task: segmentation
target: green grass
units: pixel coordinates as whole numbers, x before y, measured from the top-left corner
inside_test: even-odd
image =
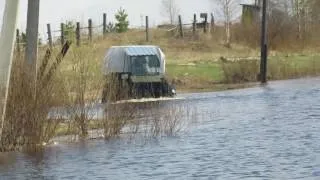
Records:
[[[290,56],[284,57],[278,56],[270,57],[268,61],[268,80],[278,80],[298,78],[302,77],[311,76],[318,76],[320,73],[320,60],[319,56],[313,56]],[[241,61],[237,62],[229,62],[223,64],[224,81],[227,83],[233,83],[252,82],[257,80],[257,74],[259,73],[260,65],[260,61]]]
[[[270,57],[270,60],[273,61],[281,60],[286,61],[291,63],[288,63],[292,66],[296,66],[300,68],[305,68],[310,67],[310,65],[318,60],[320,61],[320,56],[318,55],[296,55],[294,56],[288,56],[286,57],[282,56]]]
[[[166,67],[167,76],[171,79],[177,79],[183,81],[186,87],[186,88],[198,86],[204,86],[208,87],[208,84],[223,83],[233,83],[252,82],[256,81],[257,75],[259,72],[260,60],[241,60],[239,61],[222,63],[222,62],[207,61],[203,60],[204,61],[198,61],[194,63],[179,64],[175,63],[168,63]],[[316,55],[294,55],[292,56],[270,56],[268,59],[268,74],[269,80],[289,79],[307,76],[315,76],[320,74],[320,56]]]
[[[79,131],[81,131],[74,126],[71,125],[73,124],[64,123],[60,123],[57,128],[55,132],[55,136],[57,137],[59,136],[72,135],[79,134]],[[88,125],[87,123],[88,130],[104,129],[103,128],[103,122],[94,120],[88,120]]]
[[[198,64],[187,65],[169,64],[168,63],[166,67],[167,75],[172,78],[182,78],[187,77],[203,79],[214,81],[219,81],[221,80],[223,76],[221,66],[219,63],[196,63]]]

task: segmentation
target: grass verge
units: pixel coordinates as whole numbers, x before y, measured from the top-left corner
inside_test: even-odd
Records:
[[[167,65],[167,75],[176,86],[179,91],[186,92],[209,91],[217,91],[238,88],[249,87],[255,84],[251,83],[256,81],[259,73],[260,63],[260,59],[253,59],[229,60],[225,59],[220,61],[210,62],[201,62],[182,64],[176,64],[172,63]],[[268,80],[280,80],[304,77],[309,76],[318,76],[320,73],[320,56],[316,55],[315,56],[307,55],[297,55],[293,56],[271,56],[268,60]]]

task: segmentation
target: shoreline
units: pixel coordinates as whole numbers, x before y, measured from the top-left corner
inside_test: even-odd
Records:
[[[211,85],[205,85],[201,87],[192,88],[188,88],[187,85],[178,87],[176,91],[181,94],[192,93],[214,92],[218,92],[232,90],[243,89],[255,87],[262,85],[259,81],[255,81],[255,82],[232,83],[228,84],[229,83],[214,83]],[[316,78],[320,78],[320,75],[316,75],[314,76],[305,76],[294,78],[273,79],[268,80],[267,83],[268,84],[269,82],[272,83],[284,81],[304,80],[308,80]]]
[[[214,92],[218,92],[230,90],[242,89],[254,87],[258,86],[261,83],[257,82],[245,82],[247,83],[227,84],[221,83],[210,85],[212,86],[206,86],[195,88],[180,87],[176,88],[177,94],[196,93]]]

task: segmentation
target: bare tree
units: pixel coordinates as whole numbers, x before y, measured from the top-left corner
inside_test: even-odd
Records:
[[[310,0],[309,5],[309,6],[311,9],[311,13],[312,21],[315,23],[320,22],[320,1],[318,0]]]
[[[297,24],[298,38],[301,39],[303,38],[303,34],[307,31],[308,27],[308,23],[310,15],[310,6],[312,2],[312,0],[291,0],[291,4],[293,15],[295,19]]]
[[[217,9],[218,13],[221,13],[224,21],[225,33],[225,45],[228,47],[230,47],[231,43],[231,23],[233,19],[236,15],[236,11],[237,5],[239,5],[237,0],[214,0],[217,6]]]
[[[180,9],[178,7],[178,5],[177,5],[175,0],[162,0],[162,7],[163,11],[162,13],[169,18],[170,24],[174,24],[177,19]]]

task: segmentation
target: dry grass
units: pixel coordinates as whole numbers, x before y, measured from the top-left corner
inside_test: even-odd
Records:
[[[110,33],[105,36],[106,37],[96,36],[92,43],[89,47],[94,48],[88,52],[86,52],[90,54],[95,53],[93,57],[97,56],[101,59],[105,54],[106,50],[111,46],[116,45],[139,45],[152,44],[160,46],[167,56],[167,61],[169,64],[174,63],[176,64],[189,62],[206,60],[215,61],[221,56],[233,57],[246,56],[251,56],[258,55],[257,51],[251,48],[238,44],[234,44],[231,49],[224,47],[222,39],[223,35],[221,29],[217,29],[214,33],[203,34],[200,29],[195,38],[194,36],[187,35],[182,39],[175,35],[165,30],[157,29],[150,29],[150,41],[146,43],[145,32],[142,30],[131,30],[125,33],[118,34],[116,33]],[[87,46],[88,42],[83,42],[81,49]]]
[[[47,115],[52,105],[64,103],[64,98],[66,94],[63,87],[60,85],[61,80],[54,77],[50,78],[50,82],[45,85],[39,80],[37,84],[37,88],[36,90],[37,94],[35,97],[35,89],[31,82],[29,74],[26,70],[25,66],[21,63],[21,59],[15,59],[14,62],[8,99],[6,115],[4,125],[4,130],[2,135],[0,151],[9,151],[19,149],[21,148],[34,149],[41,147],[43,142],[47,142],[54,136],[55,130],[59,122],[59,119],[55,120],[47,120]]]
[[[260,56],[259,48],[260,36],[259,26],[250,26],[244,27],[238,24],[232,26],[232,44],[230,49],[223,45],[224,32],[222,27],[217,26],[212,33],[204,34],[200,28],[194,37],[190,29],[186,29],[185,38],[180,38],[177,32],[169,32],[165,30],[157,29],[150,29],[150,41],[146,43],[144,30],[133,29],[125,33],[118,34],[116,33],[109,33],[105,38],[97,36],[90,46],[84,45],[79,49],[83,49],[97,66],[102,67],[102,60],[108,47],[115,45],[146,44],[152,44],[159,45],[166,54],[167,64],[167,74],[168,78],[177,82],[177,88],[185,90],[188,89],[216,89],[215,86],[219,83],[235,83],[251,81],[255,81],[259,68],[258,62],[238,62],[226,64],[220,64],[218,60],[222,57],[227,59],[234,58],[240,58],[245,59],[248,57],[256,57]],[[316,38],[307,38],[310,42],[309,44],[302,46],[302,42],[297,41],[292,34],[280,31],[273,25],[269,30],[269,41],[270,49],[269,53],[270,61],[269,75],[271,79],[283,79],[309,75],[315,75],[317,70],[313,68],[313,63],[311,60],[318,55],[317,44]],[[92,73],[101,74],[100,68],[96,68],[95,70],[91,70]],[[282,66],[288,66],[285,64],[296,64],[296,68],[291,66],[280,68]],[[302,55],[306,56],[302,61],[300,57]],[[290,59],[285,56],[294,56]],[[315,36],[310,33],[310,37]],[[312,73],[308,72],[310,69]]]
[[[318,56],[309,57],[299,56],[301,57],[294,56],[296,57],[271,57],[268,62],[268,76],[267,74],[269,80],[273,80],[290,79],[311,76],[318,76],[320,73],[320,60]],[[222,66],[224,77],[224,83],[237,83],[252,82],[257,81],[257,77],[259,72],[260,66],[260,61],[256,60],[241,60],[243,61],[229,62],[222,62]]]
[[[103,138],[107,140],[118,138],[128,138],[132,139],[136,137],[148,139],[151,138],[167,136],[175,136],[182,132],[184,132],[188,130],[189,125],[198,121],[198,114],[197,109],[191,107],[185,104],[179,106],[169,102],[129,102],[125,103],[108,104],[105,109],[104,116],[100,119],[96,119],[88,120],[88,133],[86,137],[83,137],[76,128],[72,128],[73,123],[67,122],[60,123],[57,131],[57,136],[56,140],[59,141],[61,137],[65,141],[69,142],[76,141],[80,139],[92,139]]]
[[[109,105],[106,111],[106,115],[104,121],[104,137],[108,139],[119,136],[122,134],[127,134],[132,137],[134,136],[138,136],[146,138],[160,137],[163,136],[176,136],[178,133],[187,129],[189,124],[195,122],[197,119],[197,113],[196,109],[192,108],[187,105],[170,104],[170,102],[161,102],[156,102],[132,103],[125,103]]]

